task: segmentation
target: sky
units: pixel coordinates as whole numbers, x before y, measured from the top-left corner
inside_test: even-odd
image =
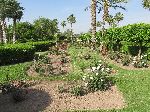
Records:
[[[59,23],[59,27],[61,31],[71,28],[70,27],[69,23],[64,30],[60,25],[60,23],[64,20],[68,21],[67,20],[67,17],[72,14],[76,17],[76,21],[77,21],[73,26],[74,32],[76,33],[87,32],[90,28],[90,19],[91,21],[90,15],[90,11],[85,11],[84,9],[88,6],[90,5],[90,0],[18,0],[24,8],[25,8],[23,17],[22,17],[21,21],[23,22],[27,21],[32,23],[32,22],[40,17],[45,17],[51,19],[58,19]],[[119,25],[121,26],[129,24],[144,22],[145,23],[150,23],[150,11],[143,8],[142,5],[142,0],[127,0],[129,1],[125,6],[127,10],[126,11],[120,10],[115,10],[111,11],[112,13],[113,14],[120,11],[125,15],[124,19]],[[102,15],[98,13],[97,17],[97,21],[101,20]]]

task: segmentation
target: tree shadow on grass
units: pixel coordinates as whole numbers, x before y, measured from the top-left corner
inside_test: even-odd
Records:
[[[33,89],[29,89],[28,92],[28,94],[26,94],[26,98],[25,100],[21,102],[15,103],[14,102],[11,96],[11,94],[7,94],[3,95],[4,94],[0,94],[0,112],[39,112],[45,110],[45,108],[49,106],[52,102],[52,99],[50,95],[44,91],[42,90]]]

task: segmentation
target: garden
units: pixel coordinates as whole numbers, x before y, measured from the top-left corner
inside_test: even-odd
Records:
[[[150,78],[150,24],[146,23],[140,23],[130,24],[123,26],[118,26],[119,22],[123,20],[124,16],[122,13],[118,12],[114,16],[110,14],[109,10],[112,8],[119,8],[125,11],[125,7],[119,4],[127,4],[126,0],[117,0],[111,1],[107,0],[103,1],[99,0],[91,0],[90,9],[88,6],[85,10],[91,10],[91,31],[87,32],[88,33],[75,34],[73,30],[73,26],[76,22],[76,18],[73,13],[65,20],[60,23],[63,29],[68,22],[70,29],[61,32],[58,27],[59,23],[57,19],[50,20],[49,18],[41,17],[32,23],[28,22],[22,22],[16,21],[22,19],[24,9],[18,1],[14,0],[11,1],[7,0],[2,0],[0,3],[0,80],[0,111],[3,112],[148,112],[150,109],[150,91],[149,93],[150,85],[149,86]],[[96,9],[99,9],[98,13],[104,13],[102,17],[102,21],[96,21]],[[145,0],[143,3],[143,8],[150,9],[150,2]],[[7,18],[12,19],[13,23],[8,25],[6,20]],[[96,28],[100,28],[100,30],[96,30]]]

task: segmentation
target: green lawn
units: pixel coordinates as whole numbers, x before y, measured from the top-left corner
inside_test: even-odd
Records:
[[[119,89],[123,94],[127,104],[129,105],[125,108],[120,110],[110,110],[107,112],[149,112],[150,110],[150,70],[134,70],[130,71],[128,70],[124,70],[114,65],[110,65],[114,67],[113,68],[118,70],[118,72],[116,76],[115,74],[116,83]],[[81,49],[77,49],[73,47],[72,46],[69,50],[69,54],[70,54],[72,58],[73,70],[69,75],[64,76],[44,78],[42,77],[36,78],[38,79],[55,80],[79,80],[84,73],[81,69],[81,67],[86,67],[92,64],[95,60],[99,60],[100,58],[98,54],[89,50],[86,48]],[[30,78],[24,74],[24,69],[31,63],[29,62],[25,63],[17,64],[16,65],[4,66],[0,67],[0,82],[1,82],[5,81],[6,77],[6,75],[9,75],[10,78],[15,79],[23,79]],[[82,60],[78,58],[78,54],[80,54],[89,53],[91,54],[93,58],[89,60],[86,61],[82,59]],[[91,112],[106,112],[106,110],[96,110],[94,111],[88,111]]]

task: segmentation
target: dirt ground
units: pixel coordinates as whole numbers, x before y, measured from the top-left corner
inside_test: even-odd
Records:
[[[18,103],[14,103],[10,95],[4,95],[0,94],[0,112],[62,112],[65,110],[86,110],[109,109],[120,109],[125,107],[126,106],[122,93],[118,91],[117,87],[116,86],[112,86],[110,90],[104,91],[106,92],[99,91],[82,96],[78,97],[72,96],[71,94],[67,93],[59,93],[58,91],[58,87],[59,85],[63,85],[66,82],[58,81],[54,81],[50,82],[42,81],[41,83],[37,84],[34,86],[30,87],[25,101]]]

